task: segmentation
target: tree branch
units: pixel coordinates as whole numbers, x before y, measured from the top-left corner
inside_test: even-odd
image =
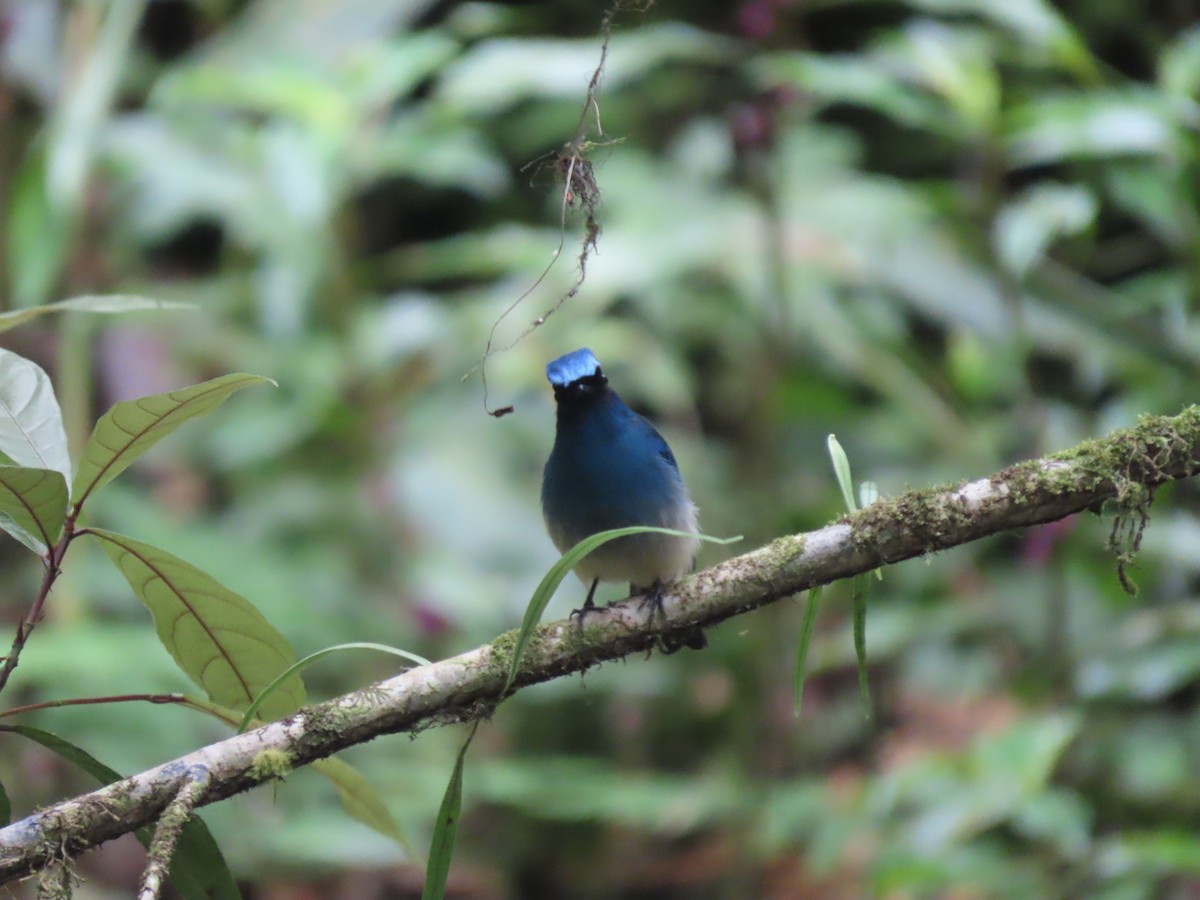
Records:
[[[0,692],[4,689],[12,673],[18,665],[20,655],[30,635],[41,620],[43,607],[60,572],[60,567],[66,552],[75,535],[75,523],[78,512],[78,504],[64,521],[61,538],[57,543],[49,548],[43,561],[45,567],[41,584],[29,611],[18,626],[11,649],[0,665]]]
[[[147,864],[138,893],[138,900],[158,900],[168,876],[171,861],[184,826],[190,818],[198,800],[204,793],[212,777],[206,770],[198,768],[189,772],[186,780],[176,795],[166,806],[157,824],[154,837],[149,848]]]
[[[696,626],[708,626],[814,586],[1005,531],[1055,520],[1116,500],[1118,523],[1133,522],[1133,528],[1113,529],[1134,549],[1154,486],[1200,472],[1200,407],[1192,406],[1176,417],[1144,416],[1138,425],[1057,455],[1012,466],[988,478],[949,487],[916,491],[875,503],[866,510],[812,532],[780,538],[763,547],[705,570],[675,585],[664,597],[664,617],[648,621],[633,602],[618,603],[588,618],[582,630],[565,620],[541,626],[531,641],[513,689],[588,669],[596,664],[655,646]],[[246,790],[279,771],[277,765],[255,764],[265,752],[284,753],[294,768],[381,735],[488,716],[500,701],[516,633],[510,632],[479,648],[435,664],[423,666],[202,749],[89,794],[61,802],[0,830],[0,883],[32,872],[67,854],[74,854],[156,820],[193,780],[197,765],[212,776],[194,798],[197,808]]]

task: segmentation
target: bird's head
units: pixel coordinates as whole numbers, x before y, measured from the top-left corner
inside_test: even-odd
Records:
[[[602,371],[600,364],[590,349],[581,348],[558,358],[549,363],[546,368],[546,375],[554,391],[555,398],[558,403],[569,402],[578,402],[590,397],[594,397],[604,392],[608,382]]]

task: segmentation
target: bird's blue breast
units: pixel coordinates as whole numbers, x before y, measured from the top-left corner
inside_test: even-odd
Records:
[[[641,525],[671,528],[687,535],[640,534],[621,537],[593,550],[574,569],[584,581],[628,581],[632,585],[646,586],[678,578],[691,567],[698,545],[696,511],[688,496],[674,457],[665,441],[649,422],[629,409],[608,386],[594,355],[585,347],[551,361],[546,370],[557,401],[556,441],[543,473],[542,500],[547,527],[555,546],[563,552],[594,533],[616,528]]]
[[[542,498],[548,521],[553,521],[559,530],[578,539],[601,530],[640,524],[658,524],[668,519],[681,505],[690,503],[669,447],[652,425],[625,406],[616,394],[609,392],[587,408],[560,415],[555,444],[545,467]]]

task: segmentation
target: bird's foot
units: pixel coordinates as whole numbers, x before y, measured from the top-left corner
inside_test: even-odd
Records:
[[[631,594],[645,591],[644,595],[639,602],[638,607],[641,611],[648,611],[652,619],[656,614],[665,621],[666,615],[663,603],[665,592],[661,580],[657,579],[647,588],[630,585]]]
[[[703,630],[698,625],[678,633],[659,637],[659,644],[664,653],[668,655],[673,654],[685,647],[696,650],[701,650],[707,648],[707,640]],[[639,610],[648,610],[652,621],[656,613],[664,622],[667,618],[663,602],[665,594],[664,586],[659,579],[649,586],[639,603]],[[631,593],[637,593],[640,589],[631,585]]]
[[[598,609],[594,603],[594,594],[598,585],[599,579],[597,578],[592,582],[585,600],[583,607],[572,611],[568,618],[576,620],[577,628],[582,631],[585,617],[590,613],[598,611]]]
[[[568,619],[576,621],[577,628],[581,630],[583,626],[585,617],[589,614],[594,613],[599,611],[599,607],[596,606],[589,596],[583,607],[574,610],[569,614]]]

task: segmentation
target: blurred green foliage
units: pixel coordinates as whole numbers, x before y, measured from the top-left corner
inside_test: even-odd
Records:
[[[598,98],[604,145],[592,150],[603,230],[583,288],[523,340],[487,361],[489,404],[517,406],[506,419],[487,417],[476,366],[493,323],[537,278],[558,245],[563,196],[554,157],[573,134],[601,45],[597,4],[333,0],[6,0],[0,4],[0,298],[8,311],[72,295],[123,292],[198,306],[113,320],[40,319],[3,334],[4,344],[52,371],[75,451],[98,413],[112,403],[244,369],[271,376],[280,390],[249,392],[195,429],[172,437],[96,500],[97,523],[157,542],[253,601],[303,655],[338,641],[380,640],[434,658],[469,648],[512,626],[555,555],[539,521],[538,480],[554,427],[543,363],[576,346],[592,346],[623,396],[666,430],[711,534],[746,534],[747,546],[836,517],[843,504],[824,449],[835,431],[861,477],[887,493],[987,472],[1194,400],[1200,341],[1194,312],[1200,279],[1200,26],[1187,4],[956,0],[661,2],[618,14]],[[791,675],[803,604],[781,604],[717,628],[707,652],[635,660],[522,692],[479,733],[464,773],[464,821],[449,885],[460,896],[1184,897],[1200,887],[1200,638],[1197,490],[1190,482],[1160,491],[1128,598],[1117,585],[1103,522],[1087,516],[894,567],[872,588],[866,629],[875,720],[861,717],[846,585],[824,592],[801,719],[792,718]],[[264,888],[310,881],[330,897],[419,890],[420,862],[343,816],[324,780],[299,772],[275,796],[263,790],[207,811],[206,820],[241,877]],[[184,688],[141,606],[96,551],[73,557],[11,684],[9,701]],[[123,705],[45,711],[34,720],[123,771],[135,771],[229,733],[183,709]],[[349,753],[423,847],[461,734],[439,729]],[[86,786],[32,747],[0,741],[0,775],[18,812]],[[582,223],[575,213],[559,263],[496,333],[505,348],[571,287]],[[384,657],[341,654],[304,672],[310,698],[332,695],[394,671]],[[39,573],[22,546],[0,545],[0,610],[11,625],[27,610]],[[129,873],[102,851],[81,864],[96,883],[123,884]],[[569,584],[549,612],[564,615],[580,598]],[[701,565],[729,553],[706,546]]]

